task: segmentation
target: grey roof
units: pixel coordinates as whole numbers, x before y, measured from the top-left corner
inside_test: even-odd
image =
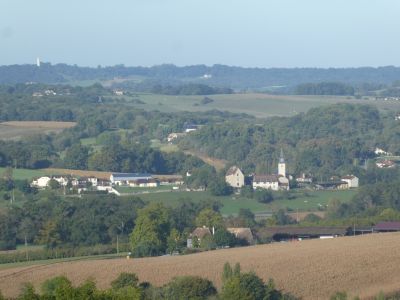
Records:
[[[234,175],[239,169],[240,173],[242,171],[236,166],[231,166],[228,170],[226,174],[226,176]]]
[[[136,179],[151,178],[152,176],[151,174],[147,173],[114,173],[110,176],[112,176],[114,180],[119,179],[125,180]]]
[[[268,227],[261,230],[265,235],[273,236],[277,234],[284,235],[291,235],[296,236],[301,235],[301,236],[305,235],[306,236],[311,235],[309,236],[332,235],[345,235],[348,231],[349,227],[330,227],[326,226],[322,227],[308,227],[286,226],[276,226],[272,227]]]

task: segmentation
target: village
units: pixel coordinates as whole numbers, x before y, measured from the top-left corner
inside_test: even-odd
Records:
[[[31,182],[31,186],[39,189],[43,189],[51,185],[52,182],[66,189],[72,190],[79,194],[90,191],[106,192],[120,196],[121,194],[115,187],[122,187],[139,188],[135,191],[140,194],[140,188],[143,188],[150,193],[152,188],[156,188],[162,186],[172,186],[172,190],[178,191],[182,190],[199,191],[203,191],[205,188],[193,189],[185,186],[186,179],[192,176],[190,169],[183,175],[157,175],[146,173],[111,173],[109,177],[102,176],[102,178],[92,176],[86,177],[81,177],[70,175],[64,175],[44,176],[35,179]],[[238,166],[234,165],[227,169],[225,176],[225,182],[236,191],[241,191],[239,190],[248,184],[254,190],[288,191],[294,187],[297,189],[320,190],[340,190],[355,189],[359,187],[359,178],[353,174],[349,174],[340,177],[334,176],[325,181],[318,181],[310,174],[302,173],[297,176],[288,173],[283,151],[281,150],[276,172],[270,174],[262,173],[244,174]],[[393,157],[391,153],[377,147],[374,151],[376,156],[375,167],[382,169],[388,169],[395,168],[397,164],[395,159],[388,159]],[[188,125],[185,132],[169,134],[168,143],[181,136],[198,129],[197,125]]]

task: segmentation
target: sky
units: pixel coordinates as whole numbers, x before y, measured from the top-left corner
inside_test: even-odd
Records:
[[[35,63],[38,56],[44,62],[74,64],[85,66],[109,66],[119,64],[130,66],[148,66],[170,63],[178,66],[204,64],[208,65],[221,64],[248,67],[348,67],[400,65],[400,17],[400,0],[162,0],[0,0],[0,65]]]

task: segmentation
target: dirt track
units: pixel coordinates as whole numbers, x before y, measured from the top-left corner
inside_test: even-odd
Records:
[[[315,240],[287,243],[283,243],[214,251],[185,256],[163,257],[127,260],[123,259],[79,261],[8,269],[0,271],[0,288],[5,296],[16,296],[20,287],[23,282],[31,281],[37,287],[47,278],[59,275],[66,275],[76,284],[90,277],[95,279],[99,288],[107,288],[112,280],[121,272],[133,272],[137,273],[141,281],[148,281],[156,285],[161,285],[169,281],[172,277],[180,275],[198,275],[209,278],[219,287],[221,283],[220,279],[223,265],[227,260],[232,263],[240,262],[243,271],[254,271],[265,280],[272,277],[275,281],[278,288],[306,299],[328,299],[335,291],[343,290],[352,295],[359,295],[364,299],[375,295],[382,291],[390,293],[400,289],[400,272],[398,268],[400,264],[400,232],[389,234],[379,234],[323,240]]]

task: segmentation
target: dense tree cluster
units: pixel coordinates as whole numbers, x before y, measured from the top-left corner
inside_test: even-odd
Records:
[[[201,65],[178,67],[174,65],[167,64],[150,67],[126,67],[122,64],[111,67],[100,67],[95,68],[72,66],[64,64],[51,65],[43,62],[39,68],[34,65],[16,65],[0,67],[0,83],[23,83],[28,82],[53,83],[64,83],[70,81],[93,80],[109,80],[119,77],[127,77],[134,76],[152,80],[163,81],[205,83],[215,86],[230,87],[236,89],[259,89],[271,86],[294,86],[306,82],[336,82],[345,80],[348,84],[369,82],[384,83],[388,84],[400,78],[400,68],[391,66],[375,68],[370,67],[330,69],[312,68],[272,68],[268,69],[235,67],[222,65],[205,66]]]
[[[288,118],[274,118],[266,120],[263,124],[256,125],[251,122],[226,122],[205,127],[181,141],[180,147],[184,148],[197,149],[210,156],[227,160],[232,164],[239,165],[246,173],[259,172],[274,173],[276,168],[281,149],[283,149],[290,173],[299,174],[303,172],[312,174],[319,179],[326,179],[333,175],[339,175],[357,172],[353,166],[375,156],[373,150],[377,144],[386,144],[387,138],[392,143],[396,143],[388,132],[399,130],[399,125],[395,121],[382,118],[377,109],[370,106],[343,104],[311,109],[307,113]]]
[[[306,83],[298,85],[295,89],[294,93],[298,95],[336,95],[340,96],[347,95],[354,95],[354,87],[338,82],[322,82],[320,83]]]
[[[171,95],[201,95],[224,94],[232,94],[233,90],[229,88],[217,87],[213,87],[205,84],[197,83],[191,83],[183,84],[179,82],[164,84],[162,82],[151,80],[146,80],[139,83],[135,82],[126,81],[119,83],[114,84],[113,87],[118,88],[122,88],[129,91],[136,92],[140,92],[156,94]]]

